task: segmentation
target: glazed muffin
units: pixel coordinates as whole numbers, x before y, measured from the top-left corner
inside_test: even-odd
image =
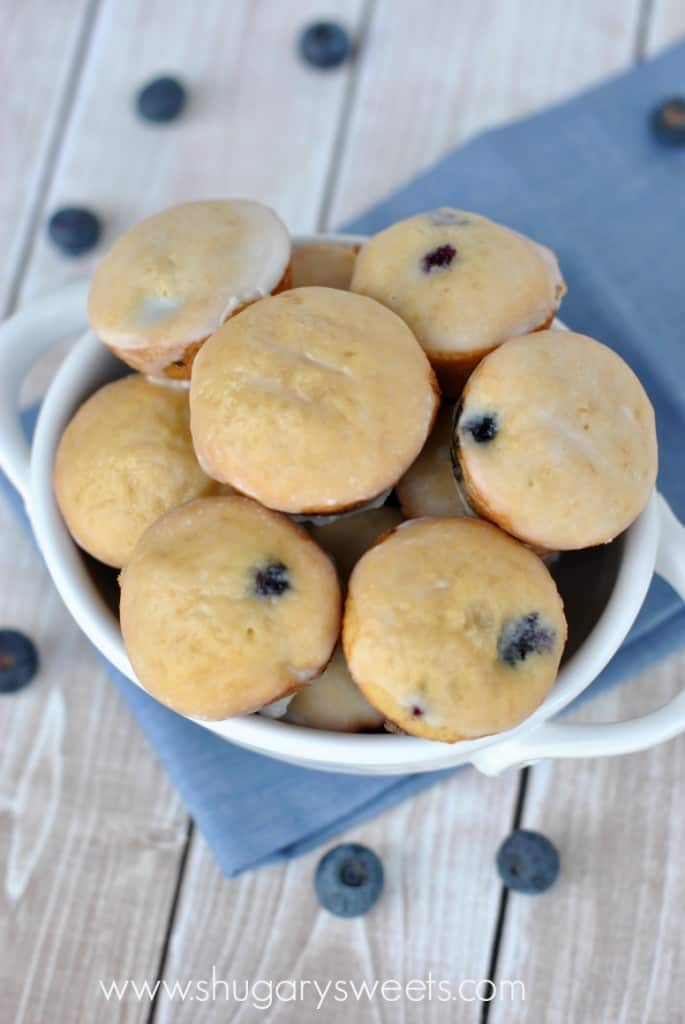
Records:
[[[446,742],[475,738],[511,728],[527,717],[546,697],[556,676],[567,633],[562,602],[552,578],[541,560],[522,545],[492,525],[476,519],[456,518],[422,518],[404,523],[364,555],[357,564],[350,579],[343,624],[343,645],[351,675],[366,697],[399,731]]]
[[[178,712],[210,721],[251,712],[295,692],[324,670],[339,636],[341,600],[338,579],[331,560],[302,529],[287,518],[243,497],[217,497],[191,502],[163,516],[143,535],[121,577],[121,628],[128,656],[140,682],[155,698]]]
[[[399,317],[373,299],[330,288],[306,286],[258,302],[225,324],[203,347],[194,364],[190,390],[191,428],[197,456],[208,474],[269,507],[291,513],[329,514],[364,505],[391,487],[419,453],[432,426],[439,399],[437,385],[429,363],[409,328]]]
[[[451,453],[454,406],[443,406],[438,414],[432,431],[421,453],[396,486],[397,495],[405,518],[415,518],[425,516],[475,516],[464,494],[459,476],[455,474]]]
[[[630,525],[646,505],[655,483],[658,459],[654,412],[644,389],[628,365],[611,349],[588,337],[570,332],[546,331],[511,340],[485,358],[466,386],[453,440],[470,504],[481,514],[528,543],[559,550],[586,548],[610,541]]]
[[[354,246],[324,242],[314,242],[297,245],[293,248],[291,268],[291,284],[293,288],[308,286],[322,286],[348,290],[350,285],[359,246]]]
[[[381,728],[384,722],[384,715],[370,704],[353,681],[348,669],[342,649],[339,645],[322,675],[298,692],[289,703],[283,717],[286,722],[310,728],[351,733],[371,731]]]
[[[101,261],[95,273],[88,302],[89,321],[97,334],[125,363],[151,376],[189,379],[193,358],[206,338],[231,317],[264,296],[289,287],[290,239],[286,228],[273,211],[257,202],[236,199],[192,202],[169,208],[140,222],[119,238]]]
[[[456,396],[480,359],[504,340],[548,326],[554,318],[566,288],[553,252],[536,242],[480,215],[449,208],[440,208],[402,220],[369,239],[357,256],[350,289],[376,299],[395,311],[411,328],[433,364],[445,396]]]
[[[214,493],[218,485],[203,472],[194,453],[190,433],[188,392],[152,383],[139,375],[131,375],[102,387],[80,407],[64,431],[57,450],[54,474],[55,495],[66,525],[75,541],[92,556],[108,565],[119,568],[127,563],[140,536],[160,515],[186,501]]]

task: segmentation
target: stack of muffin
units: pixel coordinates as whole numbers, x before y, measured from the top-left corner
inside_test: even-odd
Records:
[[[617,354],[591,338],[550,328],[566,288],[549,249],[481,216],[444,207],[400,221],[357,248],[327,243],[293,246],[278,216],[255,201],[233,200],[183,204],[147,219],[122,236],[103,259],[92,283],[88,316],[98,337],[135,372],[101,388],[78,410],[63,434],[55,465],[56,498],[72,536],[92,557],[121,570],[120,626],[131,663],[145,689],[172,709],[205,720],[259,712],[305,726],[344,732],[388,728],[446,742],[510,729],[542,702],[555,680],[567,635],[563,605],[547,563],[552,553],[604,544],[629,526],[644,507],[655,483],[657,456],[653,410],[639,381]]]

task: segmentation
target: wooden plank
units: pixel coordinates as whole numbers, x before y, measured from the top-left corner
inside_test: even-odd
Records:
[[[42,661],[40,676],[22,693],[0,699],[0,948],[0,1020],[17,1024],[51,1019],[70,1024],[83,1021],[83,1003],[98,1005],[97,979],[116,972],[155,971],[163,941],[169,907],[186,832],[186,816],[169,782],[124,708],[90,646],[67,615],[28,536],[2,500],[0,504],[0,578],[13,583],[0,591],[0,624],[23,630],[36,641]],[[128,1022],[145,1020],[145,1008],[127,1003],[115,1019]]]
[[[610,0],[572,0],[560,8],[543,0],[527,0],[514,4],[506,0],[480,4],[462,0],[431,0],[429,16],[424,0],[386,0],[376,5],[362,54],[356,97],[328,222],[338,225],[378,200],[474,132],[527,113],[565,97],[631,63],[640,6],[639,0],[628,0],[619,6]]]
[[[682,853],[685,842],[685,819],[682,813],[682,780],[685,773],[685,736],[645,753],[614,759],[559,762],[536,767],[531,776],[522,824],[549,835],[559,847],[562,864],[560,881],[545,894],[534,898],[513,894],[509,900],[496,977],[522,979],[526,988],[526,1004],[491,1003],[489,1024],[515,1024],[544,1019],[545,1024],[580,1024],[591,1020],[624,1024],[663,1024],[680,1019],[685,972],[680,909],[685,899],[685,874]],[[578,721],[609,721],[634,716],[664,702],[685,684],[685,656],[678,655],[573,712]]]
[[[43,230],[38,234],[23,295],[36,294],[90,272],[107,243],[138,218],[181,200],[235,195],[256,198],[274,206],[293,231],[311,231],[316,224],[351,66],[323,74],[304,66],[295,53],[299,29],[321,13],[318,0],[298,0],[298,4],[283,4],[273,0],[234,0],[229,6],[221,0],[210,0],[202,5],[201,26],[195,5],[167,0],[108,0],[103,7],[84,68],[82,86],[77,98],[56,175],[46,198],[42,215],[65,202],[85,203],[101,213],[107,227],[99,250],[77,261],[66,260],[46,241]],[[155,127],[140,121],[132,111],[136,87],[161,72],[177,73],[189,87],[189,105],[179,122]],[[364,0],[337,0],[325,9],[356,30]]]
[[[324,74],[309,69],[297,58],[296,41],[302,27],[322,14],[317,0],[298,0],[297,4],[280,4],[275,0],[233,0],[229,10],[222,0],[202,4],[202,31],[198,31],[195,5],[165,0],[107,0],[98,19],[55,177],[41,207],[30,267],[20,295],[24,300],[91,273],[104,248],[131,223],[176,201],[234,195],[256,198],[274,206],[293,232],[310,232],[316,227],[352,65]],[[95,209],[105,221],[102,242],[95,251],[78,259],[65,259],[47,240],[44,227],[50,211],[68,202]],[[182,120],[155,127],[138,120],[132,108],[137,87],[159,73],[178,73],[189,89],[189,102]],[[38,364],[26,387],[27,402],[42,391],[69,346],[61,345]],[[357,32],[365,0],[336,0],[326,11]]]
[[[685,6],[681,0],[652,0],[649,12],[649,22],[646,34],[646,51],[649,56],[664,48],[685,38]]]
[[[71,71],[88,27],[89,0],[52,0],[48,5],[41,0],[22,0],[21,4],[7,1],[2,8],[3,35],[2,39],[3,55],[0,64],[0,94],[3,98],[3,110],[0,122],[0,152],[2,156],[2,188],[0,192],[0,250],[3,254],[2,269],[0,276],[0,317],[4,314],[13,292],[16,271],[32,228],[35,204],[45,175],[48,171],[71,84]]]
[[[89,648],[64,611],[22,530],[3,506],[0,530],[0,571],[17,585],[0,591],[0,622],[16,625],[39,640],[44,654],[43,681],[27,693],[0,703],[0,735],[11,737],[0,749],[0,812],[3,816],[0,870],[10,894],[0,899],[0,938],[4,952],[0,972],[0,1019],[25,1022],[53,1018],[67,1024],[88,1018],[145,1021],[151,1007],[133,997],[106,1005],[97,988],[98,979],[156,977],[185,843],[187,814]],[[247,194],[272,202],[299,230],[315,226],[350,69],[322,77],[300,66],[293,45],[301,24],[320,12],[313,0],[287,10],[276,0],[234,2],[228,10],[223,0],[206,0],[199,32],[193,5],[144,0],[107,0],[99,17],[42,215],[62,202],[84,203],[103,213],[107,227],[106,241],[133,220],[168,203],[197,196]],[[191,87],[191,101],[184,121],[161,128],[139,124],[130,110],[135,86],[160,70],[178,71]],[[97,256],[67,261],[47,244],[40,227],[21,297],[37,294],[88,272]],[[362,8],[361,0],[340,0],[336,13],[354,27]],[[58,353],[53,353],[32,384],[50,379]]]
[[[685,872],[681,867],[685,828],[680,811],[681,778],[685,767],[685,739],[681,737],[674,742],[645,753],[617,759],[555,763],[536,767],[531,773],[522,825],[548,834],[560,848],[563,874],[554,888],[538,898],[510,895],[495,978],[520,978],[526,986],[526,1004],[491,1003],[489,1022],[509,1024],[543,1018],[547,1024],[568,1024],[590,1020],[630,1024],[667,1022],[678,1018],[685,967],[677,908],[685,895]],[[679,654],[573,713],[576,721],[608,721],[636,715],[666,700],[684,686],[685,658]],[[678,39],[685,33],[685,11],[680,3],[657,0],[645,6],[643,32],[647,56]]]
[[[15,1022],[54,1018],[68,1023],[82,1019],[79,1003],[100,975],[111,969],[112,958],[134,971],[142,948],[149,952],[151,967],[159,956],[179,855],[184,846],[186,821],[170,786],[154,761],[143,777],[138,766],[151,758],[141,735],[134,729],[86,642],[66,614],[28,537],[3,502],[0,506],[0,577],[13,583],[0,589],[0,622],[23,630],[37,641],[43,662],[40,676],[27,692],[0,701],[0,814],[3,820],[0,856],[1,1019]],[[5,256],[0,294],[3,309],[12,299],[16,274],[20,272],[44,180],[49,175],[78,71],[74,64],[87,40],[92,5],[84,0],[57,0],[49,5],[31,0],[6,7],[0,80],[4,102],[0,138],[3,155],[3,187],[0,202],[0,238]],[[145,908],[133,898],[135,883],[153,873],[160,879]],[[121,1021],[144,1021],[145,1008],[133,1007],[118,1014]],[[92,813],[102,805],[107,814]]]
[[[166,984],[211,979],[212,969],[241,995],[247,978],[254,987],[254,996],[264,998],[267,984],[284,979],[308,980],[303,1002],[275,1002],[268,1019],[278,1022],[321,1019],[331,1024],[353,1020],[360,1024],[396,1019],[408,1022],[478,1022],[480,1009],[471,1004],[454,1002],[447,1018],[445,1004],[437,1001],[437,984],[441,979],[456,987],[462,979],[487,977],[491,937],[497,916],[500,890],[493,854],[509,827],[516,777],[489,779],[467,769],[378,818],[349,831],[344,838],[366,844],[380,854],[385,868],[385,891],[376,907],[365,917],[350,920],[338,919],[319,907],[312,885],[316,864],[328,846],[290,862],[269,867],[234,880],[222,879],[200,839],[191,851],[166,972]],[[436,984],[432,1001],[385,1003],[382,999],[335,1001],[331,992],[318,1014],[315,981],[324,989],[326,983],[396,979],[404,983],[413,978],[427,980],[429,968]],[[225,990],[216,986],[217,1001],[203,1003],[202,1022],[251,1021],[258,1017],[254,1006],[225,1002]],[[160,994],[156,1019],[159,1024],[192,1024],[198,1019],[195,1002],[180,1003]]]

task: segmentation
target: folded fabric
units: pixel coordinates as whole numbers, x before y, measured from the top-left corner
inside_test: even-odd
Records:
[[[685,350],[682,340],[685,306],[683,282],[683,182],[685,178],[685,147],[667,146],[652,136],[649,117],[654,107],[682,89],[685,44],[626,74],[540,115],[487,133],[456,150],[382,204],[346,226],[346,230],[370,233],[411,213],[444,204],[480,211],[539,239],[556,250],[570,289],[561,314],[570,327],[598,338],[619,351],[641,377],[657,409],[661,463],[659,484],[680,517],[685,516],[685,485],[680,448],[685,426]],[[299,854],[427,786],[446,773],[398,777],[355,777],[300,769],[239,749],[162,707],[109,666],[117,687],[162,761],[226,875]],[[665,584],[657,580],[624,646],[587,693],[637,672],[685,640],[685,608]]]

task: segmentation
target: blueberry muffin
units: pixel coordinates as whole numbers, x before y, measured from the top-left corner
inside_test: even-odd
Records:
[[[545,331],[510,340],[485,358],[466,385],[453,441],[470,503],[479,513],[520,539],[545,548],[564,550],[585,548],[610,541],[630,525],[646,505],[655,483],[658,459],[654,413],[646,393],[634,373],[614,351],[589,337],[564,331]]]
[[[324,242],[313,242],[296,245],[293,250],[291,268],[291,283],[293,288],[305,286],[322,286],[348,290],[354,269],[356,256],[359,246],[354,246]]]
[[[354,733],[380,729],[384,722],[384,715],[370,704],[351,678],[342,650],[339,645],[323,674],[299,691],[289,703],[283,717],[285,721],[305,727],[340,732]]]
[[[475,516],[464,494],[459,476],[455,474],[451,455],[453,406],[444,405],[440,410],[431,433],[421,453],[396,486],[397,494],[404,517],[413,518],[425,516]]]
[[[178,712],[210,721],[251,712],[295,692],[322,672],[330,658],[339,635],[341,600],[337,575],[330,558],[294,522],[243,497],[215,497],[191,502],[162,516],[142,537],[121,576],[121,628],[128,656],[139,681],[157,699]]]
[[[256,303],[228,322],[207,341],[195,359],[190,389],[191,427],[197,457],[209,475],[272,508],[298,514],[331,514],[364,505],[391,487],[419,453],[429,433],[440,400],[431,366],[409,328],[398,316],[370,298],[331,288],[305,286]]]
[[[170,208],[140,222],[120,237],[101,261],[94,276],[88,303],[89,320],[96,333],[125,363],[151,376],[189,379],[193,358],[206,338],[231,317],[261,297],[289,287],[291,244],[287,229],[272,210],[254,201],[235,200],[192,202]]]
[[[443,406],[437,418],[432,432],[421,454],[397,485],[396,491],[405,518],[456,516],[476,517],[477,513],[468,500],[459,464],[452,449],[454,406]],[[557,561],[559,553],[538,545],[527,545],[549,565]]]
[[[402,220],[369,239],[356,258],[351,289],[380,301],[400,315],[414,332],[433,365],[445,396],[457,396],[470,372],[485,354],[508,338],[548,326],[554,318],[566,288],[553,252],[530,239],[480,215],[449,208],[440,208]]]
[[[567,633],[562,601],[547,568],[535,554],[494,526],[480,520],[454,517],[417,519],[404,523],[360,558],[350,578],[343,625],[343,645],[350,672],[367,699],[400,731],[444,742],[475,738],[508,729],[525,719],[543,701],[555,680]]]
[[[190,432],[188,392],[152,383],[139,375],[131,375],[102,387],[80,407],[64,431],[57,450],[54,474],[54,491],[64,520],[75,541],[95,558],[118,569],[127,563],[140,536],[162,514],[184,502],[214,493],[219,486],[203,472],[194,453]]]

